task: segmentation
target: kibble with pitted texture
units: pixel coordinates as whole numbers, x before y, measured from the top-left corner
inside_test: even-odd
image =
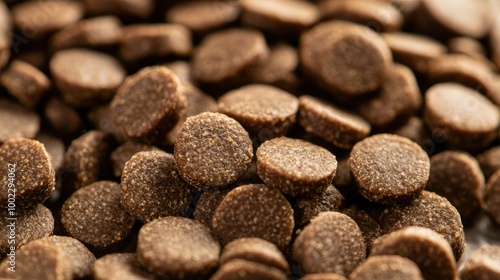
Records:
[[[382,230],[380,226],[368,213],[361,209],[349,208],[347,209],[343,209],[341,212],[345,214],[355,221],[360,229],[364,239],[367,252],[368,253],[370,252],[372,244],[374,240],[382,235]]]
[[[210,279],[213,280],[250,280],[254,279],[265,280],[284,280],[288,279],[286,274],[282,271],[276,268],[266,266],[262,264],[249,261],[242,259],[235,259],[221,266],[217,271]]]
[[[489,215],[492,219],[494,221],[498,224],[500,224],[500,170],[496,171],[488,180],[484,193],[484,202],[485,208]]]
[[[324,192],[318,193],[313,195],[309,197],[305,197],[297,198],[294,207],[294,212],[298,226],[302,227],[309,223],[310,220],[316,216],[321,212],[332,211],[339,211],[347,205],[346,200],[338,190],[331,184]]]
[[[110,159],[113,165],[113,169],[115,177],[121,177],[123,169],[125,165],[136,153],[146,151],[150,151],[159,150],[157,147],[150,145],[138,142],[128,141],[116,148],[110,155]]]
[[[482,153],[478,155],[477,156],[476,158],[480,165],[484,175],[486,179],[487,179],[497,171],[500,170],[500,146],[495,146]]]
[[[401,279],[414,280],[424,280],[420,271],[417,265],[409,259],[395,255],[390,255],[388,256],[374,256],[370,257],[353,271],[350,276],[350,279],[355,280],[397,280]]]
[[[155,276],[142,268],[140,266],[137,260],[137,255],[133,253],[114,253],[103,256],[96,261],[93,270],[93,275],[96,280],[121,280],[125,279],[140,280],[154,280]]]
[[[460,275],[461,279],[463,280],[496,279],[500,279],[500,246],[490,245],[485,245],[480,248],[472,253],[466,263]]]
[[[10,139],[21,138],[21,137],[28,138],[34,138],[40,128],[40,117],[35,113],[26,109],[18,104],[5,99],[0,99],[0,123],[2,124],[0,127],[0,144]]]
[[[65,146],[63,140],[58,137],[52,134],[44,132],[41,132],[36,135],[35,140],[36,140],[43,144],[46,150],[50,156],[52,165],[56,173],[57,173],[59,169],[63,166],[64,157],[65,153]]]
[[[230,188],[225,188],[221,190],[207,190],[202,193],[199,198],[197,202],[195,210],[193,214],[193,218],[198,221],[210,228],[212,227],[212,219],[216,209],[222,201],[226,194],[234,188],[228,187]]]

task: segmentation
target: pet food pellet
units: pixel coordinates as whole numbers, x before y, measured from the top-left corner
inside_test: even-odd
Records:
[[[87,9],[88,13],[96,15],[114,15],[126,18],[132,17],[133,18],[146,18],[151,15],[154,10],[155,6],[154,0],[129,0],[125,1],[121,0],[110,0],[103,2],[100,0],[83,0]]]
[[[244,237],[259,237],[275,244],[283,251],[291,240],[294,224],[293,210],[286,198],[277,190],[261,184],[239,186],[228,193],[217,208],[213,216],[212,223],[212,229],[223,245],[233,240]]]
[[[212,222],[213,216],[217,208],[222,201],[226,194],[234,188],[225,188],[221,190],[207,190],[202,193],[199,198],[193,215],[194,219],[200,222],[209,228],[213,227],[212,226]]]
[[[353,271],[350,276],[350,279],[355,280],[396,280],[400,279],[417,280],[424,280],[420,271],[417,265],[409,259],[395,255],[390,255],[388,256],[374,256],[370,257]]]
[[[186,83],[187,84],[194,85],[195,83],[193,80],[191,72],[191,67],[190,63],[183,60],[178,60],[176,61],[163,64],[166,67],[176,74],[181,81],[184,86],[187,87]],[[185,89],[186,92],[189,89]]]
[[[370,137],[356,144],[352,150],[350,156],[350,168],[354,178],[357,183],[359,192],[362,196],[371,201],[384,204],[399,204],[407,202],[413,199],[424,189],[429,177],[430,161],[428,156],[422,148],[415,143],[408,139],[400,136],[388,134],[379,134]]]
[[[500,146],[496,146],[491,148],[476,156],[476,158],[479,163],[485,177],[487,179],[492,175],[498,170],[500,170]]]
[[[11,45],[11,41],[7,34],[0,32],[0,70],[4,68],[4,67],[8,62],[10,58],[11,53],[10,52]]]
[[[10,139],[21,138],[21,137],[28,138],[34,138],[40,129],[40,117],[36,113],[26,109],[18,104],[5,99],[0,99],[0,123],[2,124],[0,127],[0,144]]]
[[[333,273],[310,273],[312,274],[307,274],[301,278],[299,279],[302,280],[348,280],[347,278],[341,275]]]
[[[135,221],[133,217],[127,213],[120,200],[120,185],[114,182],[108,181],[98,181],[78,190],[67,199],[62,207],[61,214],[61,222],[66,232],[72,237],[78,240],[93,250],[101,252],[109,250],[125,238],[130,232]]]
[[[492,25],[490,35],[490,44],[492,56],[491,57],[492,60],[499,69],[500,67],[500,43],[499,45],[500,39],[500,19],[497,17]]]
[[[3,167],[0,172],[0,180],[2,180],[2,193],[0,193],[0,203],[7,206],[12,193],[8,189],[15,189],[15,207],[24,208],[29,208],[39,203],[43,202],[51,195],[55,188],[55,171],[52,165],[50,156],[47,152],[43,144],[35,140],[22,138],[5,141],[0,148],[0,163]]]
[[[149,151],[136,153],[125,165],[122,176],[121,185],[121,200],[123,205],[129,213],[138,219],[144,222],[149,222],[156,218],[164,216],[180,216],[185,215],[194,196],[190,186],[181,178],[176,169],[173,155],[160,151]]]
[[[240,13],[240,7],[237,3],[228,1],[194,1],[192,2],[181,2],[175,5],[168,10],[165,16],[167,22],[180,24],[188,28],[194,32],[203,34],[220,28],[232,23],[237,20]]]
[[[347,205],[346,200],[338,190],[331,184],[325,191],[314,195],[309,197],[305,197],[297,198],[294,207],[294,212],[298,226],[302,227],[309,223],[310,220],[322,212],[331,211],[339,211]]]
[[[375,240],[371,249],[370,257],[382,255],[398,255],[409,259],[415,263],[419,268],[424,279],[434,280],[457,279],[457,269],[455,259],[449,244],[441,235],[427,228],[411,226],[385,235]]]
[[[465,240],[463,227],[459,213],[451,204],[447,199],[429,191],[423,191],[419,196],[409,203],[405,205],[401,205],[393,206],[384,210],[378,220],[383,232],[388,233],[410,226],[417,226],[429,228],[441,234],[450,245],[457,260],[459,259],[465,248]]]
[[[446,139],[447,143],[454,147],[466,149],[472,149],[484,147],[491,143],[495,139],[500,122],[500,112],[498,108],[478,92],[474,90],[458,84],[450,83],[442,83],[434,86],[427,90],[425,97],[425,106],[424,119],[430,130],[439,130]]]
[[[288,85],[291,79],[296,79],[294,72],[298,65],[299,61],[298,53],[296,49],[289,45],[284,43],[278,43],[270,49],[269,58],[248,70],[248,75],[250,76],[250,80],[254,83],[260,83],[278,86]]]
[[[79,189],[99,180],[104,175],[105,169],[108,164],[110,142],[109,138],[100,131],[96,130],[92,130],[73,140],[65,155],[64,164],[66,171],[63,175],[64,184],[70,187],[70,188]]]
[[[178,279],[193,279],[208,276],[217,265],[219,260],[220,246],[218,242],[212,235],[209,229],[200,223],[190,219],[179,217],[164,217],[153,221],[143,226],[139,232],[137,248],[137,254],[139,263],[148,270],[159,276]]]
[[[26,52],[22,52],[17,55],[16,59],[23,61],[39,69],[45,69],[48,61],[50,58],[48,55],[48,50],[41,48],[40,49],[28,50]]]
[[[265,280],[284,280],[288,279],[286,274],[282,271],[276,268],[270,267],[263,264],[253,262],[242,259],[235,259],[221,266],[217,271],[210,279],[213,280],[250,280],[254,279]]]
[[[409,139],[418,144],[423,145],[427,139],[430,139],[427,131],[423,121],[420,117],[413,116],[403,125],[392,131],[392,133]]]
[[[462,219],[463,224],[472,222],[476,214],[481,210],[482,198],[485,180],[478,163],[472,156],[464,152],[452,151],[446,151],[431,157],[431,166],[429,180],[425,190],[434,192],[448,199],[451,204],[457,209]]]
[[[298,99],[289,93],[275,87],[261,84],[251,84],[229,92],[221,96],[218,101],[220,112],[238,121],[251,135],[255,135],[261,138],[270,138],[279,137],[285,135],[291,126],[295,123],[296,115],[299,105]],[[269,135],[264,136],[262,131],[268,131]],[[268,139],[261,139],[263,141]]]
[[[475,59],[485,62],[487,61],[485,48],[478,40],[468,37],[456,37],[448,41],[447,45],[448,49],[451,53],[463,54]]]
[[[56,172],[63,166],[65,151],[65,146],[63,141],[58,137],[54,135],[44,132],[42,132],[36,135],[35,139],[43,144],[46,150],[51,157],[51,162],[53,167]]]
[[[349,156],[342,156],[337,158],[338,162],[337,171],[332,183],[341,193],[349,202],[354,196],[358,196],[355,186],[354,180],[350,171]]]
[[[262,33],[258,31],[249,29],[234,28],[210,34],[204,38],[193,55],[192,62],[192,74],[194,79],[199,82],[207,84],[232,83],[236,83],[245,70],[263,61],[268,56],[268,50],[265,39]]]
[[[487,279],[500,279],[500,270],[498,269],[500,266],[500,247],[492,245],[485,245],[480,248],[472,253],[466,263],[463,269],[460,274],[460,279],[464,280]]]
[[[489,215],[495,223],[500,224],[500,170],[492,175],[488,180],[485,190],[484,195],[484,200],[485,208]]]
[[[111,103],[111,116],[115,125],[125,131],[126,135],[132,139],[149,142],[154,142],[159,140],[164,137],[166,133],[172,129],[179,120],[187,104],[186,98],[182,92],[182,87],[180,81],[171,70],[162,66],[152,66],[144,68],[132,76],[128,77],[118,89],[116,94]],[[137,113],[146,110],[148,114]]]
[[[359,96],[375,90],[381,86],[392,61],[392,57],[390,49],[380,36],[366,26],[340,21],[332,21],[330,22],[322,23],[302,34],[300,42],[300,56],[305,72],[314,78],[316,82],[332,92],[349,96]]]
[[[357,266],[363,262],[366,256],[366,251],[362,235],[360,230],[356,223],[350,218],[344,214],[336,212],[322,212],[311,221],[312,222],[300,232],[293,245],[293,259],[307,273],[316,273],[333,272],[347,277]]]
[[[252,143],[247,132],[244,129],[237,121],[223,114],[206,112],[195,116],[189,117],[179,131],[177,137],[174,148],[175,163],[181,176],[190,184],[200,189],[207,189],[225,186],[235,181],[240,177],[245,174],[250,166],[253,155]]]
[[[302,95],[299,99],[300,103],[299,110],[299,124],[308,132],[320,137],[338,147],[346,149],[350,149],[355,144],[368,136],[371,130],[371,126],[367,121],[353,113],[343,110],[328,102],[308,95]]]
[[[70,49],[58,51],[51,59],[49,66],[57,88],[60,90],[65,101],[70,104],[76,106],[91,106],[106,102],[112,99],[116,90],[125,79],[126,73],[124,69],[118,61],[113,57],[107,54],[90,50],[82,49]]]
[[[269,186],[275,188],[288,195],[295,196],[307,196],[324,191],[331,183],[336,173],[337,163],[335,156],[325,149],[321,147],[302,140],[282,137],[267,141],[258,148],[256,153],[258,174],[265,183]]]
[[[5,1],[1,0],[0,3],[0,33],[7,33],[11,31],[12,27],[12,20],[11,15],[9,9],[6,4]]]
[[[136,154],[145,151],[149,151],[160,150],[154,146],[141,143],[137,142],[128,141],[118,147],[111,153],[110,158],[113,165],[113,169],[115,177],[121,177],[123,169],[128,161]]]
[[[78,111],[64,102],[58,98],[52,98],[45,104],[44,111],[44,115],[48,123],[53,130],[59,134],[65,137],[79,135],[84,127],[84,122]]]
[[[110,103],[95,107],[87,112],[86,118],[92,125],[101,131],[106,135],[110,135],[114,137],[119,143],[123,143],[131,140],[126,136],[124,129],[115,125],[111,117]]]
[[[8,67],[0,76],[0,82],[4,88],[23,105],[29,108],[36,108],[44,96],[51,88],[51,83],[47,76],[37,69],[29,64],[19,60],[13,60]]]
[[[93,275],[96,280],[121,280],[125,279],[142,280],[154,280],[155,276],[142,268],[140,266],[137,261],[137,256],[133,253],[112,253],[104,256],[96,260],[95,264],[93,269],[94,273]]]
[[[367,253],[370,252],[373,241],[383,235],[382,230],[380,226],[368,213],[361,209],[350,208],[340,211],[344,214],[348,216],[355,221],[361,231],[364,240]]]

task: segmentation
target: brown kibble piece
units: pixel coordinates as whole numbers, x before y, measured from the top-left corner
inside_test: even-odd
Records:
[[[469,223],[473,221],[477,213],[481,210],[482,196],[484,189],[485,180],[478,163],[472,156],[464,152],[452,151],[446,151],[431,157],[431,164],[430,175],[426,190],[436,193],[448,199],[452,205],[456,208],[460,214],[463,223]]]
[[[298,226],[302,227],[309,223],[312,218],[316,217],[319,213],[329,211],[339,211],[347,205],[346,200],[338,190],[331,184],[324,192],[318,193],[310,197],[306,197],[298,198],[295,203],[294,208],[294,212]]]
[[[80,134],[84,126],[83,120],[78,111],[73,108],[65,103],[61,100],[57,98],[52,98],[45,104],[44,113],[46,119],[53,130],[64,137],[77,135]]]
[[[5,99],[0,99],[0,123],[2,124],[0,127],[0,144],[10,139],[21,138],[34,138],[40,128],[40,118],[36,113],[26,109],[18,104]]]
[[[90,14],[101,15],[105,15],[110,14],[125,17],[147,18],[154,10],[155,5],[154,0],[129,0],[125,1],[121,0],[108,0],[104,2],[100,0],[84,0],[87,9]]]
[[[42,132],[36,135],[35,139],[43,144],[46,150],[51,157],[51,162],[54,169],[56,173],[63,166],[65,151],[65,146],[63,141],[58,137],[52,134]]]
[[[300,103],[299,110],[299,123],[306,131],[322,138],[340,148],[349,149],[356,143],[368,136],[371,130],[370,124],[362,118],[352,113],[339,108],[323,100],[308,95],[304,95],[299,98]]]
[[[485,245],[472,253],[469,258],[460,274],[460,278],[463,280],[490,279],[500,279],[500,246],[489,245]]]
[[[289,203],[286,199],[278,190],[270,188],[262,184],[253,184],[238,187],[228,193],[215,211],[212,222],[212,228],[214,232],[219,238],[222,244],[226,244],[233,240],[244,237],[258,237],[273,243],[278,246],[283,251],[290,242],[294,226],[293,210]]]
[[[0,204],[7,206],[10,197],[14,194],[15,202],[15,208],[29,208],[39,203],[42,203],[51,195],[55,188],[55,172],[50,157],[42,143],[31,139],[20,138],[6,141],[0,148],[0,163],[3,167],[0,171],[0,178],[2,185],[0,196]],[[8,189],[14,189],[13,193]]]
[[[409,259],[415,263],[419,268],[424,279],[433,280],[452,280],[457,278],[457,269],[455,259],[448,242],[439,234],[427,228],[411,226],[385,235],[374,241],[370,256],[371,257],[382,255],[398,255]]]
[[[256,136],[263,142],[269,139],[285,135],[290,127],[294,124],[298,107],[298,101],[296,97],[278,88],[272,86],[257,84],[251,84],[229,92],[221,96],[218,101],[220,112],[233,118],[237,121],[252,135]]]
[[[349,96],[359,96],[373,91],[380,87],[392,62],[391,53],[387,45],[380,36],[367,27],[351,23],[339,21],[330,21],[316,26],[310,30],[302,34],[300,45],[300,56],[305,71],[318,83],[333,93]]]
[[[155,279],[154,275],[153,275],[141,268],[137,261],[137,256],[133,253],[112,253],[104,256],[95,261],[94,272],[93,276],[97,280],[121,280],[125,279],[142,280],[153,280]]]
[[[64,204],[61,211],[61,222],[66,232],[72,237],[80,241],[93,250],[101,252],[109,250],[123,240],[130,232],[134,223],[134,218],[127,213],[120,200],[120,185],[114,182],[108,181],[98,181],[78,190],[69,197]]]
[[[307,273],[318,273],[333,272],[347,277],[358,265],[365,260],[366,252],[362,235],[356,223],[350,218],[342,213],[334,212],[322,212],[313,221],[300,232],[293,245],[293,258],[303,269]]]
[[[194,195],[190,187],[179,175],[176,169],[173,155],[160,151],[148,151],[135,154],[125,165],[122,176],[121,187],[121,201],[126,210],[134,217],[144,222],[148,222],[160,217],[167,216],[180,216],[185,215],[192,200]]]
[[[168,68],[177,75],[181,82],[185,87],[189,87],[188,86],[187,84],[194,85],[195,83],[193,80],[191,72],[191,65],[189,62],[182,60],[179,60],[175,61],[163,64],[164,66]],[[189,91],[189,89],[184,88],[185,92]]]
[[[495,146],[482,153],[478,155],[477,156],[476,158],[480,165],[484,175],[487,180],[491,175],[492,175],[498,170],[500,170],[500,146]]]
[[[488,180],[484,194],[484,200],[485,208],[489,215],[495,223],[500,224],[500,170],[492,175]]]
[[[8,35],[2,32],[0,32],[0,71],[7,64],[10,58],[11,53],[10,52],[11,44],[11,40]]]
[[[268,58],[257,65],[248,70],[248,75],[250,76],[250,80],[254,83],[260,83],[278,86],[292,86],[291,82],[293,82],[296,77],[294,72],[298,65],[299,61],[298,53],[296,49],[289,45],[284,43],[278,43],[270,49],[270,53]]]
[[[110,157],[113,167],[115,177],[122,177],[122,172],[126,164],[137,152],[160,150],[154,146],[149,145],[137,142],[128,141],[118,147],[111,153]]]
[[[6,4],[4,0],[0,0],[0,33],[7,33],[11,31],[12,27],[12,20],[10,11]]]
[[[398,205],[385,209],[379,218],[379,223],[384,233],[388,233],[396,231],[409,226],[416,226],[425,227],[433,230],[442,235],[449,243],[457,260],[460,258],[465,248],[465,240],[463,226],[461,222],[460,216],[456,208],[452,206],[448,200],[432,192],[424,191],[419,196],[409,203],[404,205]]]
[[[261,264],[245,260],[240,259],[236,259],[229,262],[220,267],[214,275],[209,279],[214,280],[250,280],[254,279],[265,280],[286,280],[287,276],[284,272],[276,268],[271,267]]]
[[[10,94],[20,101],[20,103],[29,108],[36,108],[44,96],[51,87],[51,81],[41,71],[27,63],[16,59],[15,61],[11,62],[8,68],[1,74],[0,79],[1,84],[5,87]]]
[[[175,74],[165,67],[161,66],[152,66],[144,68],[137,73],[127,78],[118,89],[117,93],[111,103],[111,116],[115,125],[119,128],[124,130],[127,136],[133,139],[148,142],[154,142],[163,138],[167,132],[171,130],[179,120],[187,104],[186,98],[182,92],[182,86]],[[144,115],[145,111],[149,112]]]
[[[409,139],[414,142],[419,144],[420,146],[424,146],[425,142],[431,140],[429,136],[423,121],[420,117],[413,116],[403,125],[392,131],[392,133]]]
[[[490,39],[490,44],[492,55],[491,59],[499,69],[500,67],[500,19],[498,16],[494,21],[491,28]]]
[[[350,156],[350,168],[353,176],[357,183],[359,192],[362,196],[371,201],[384,204],[399,204],[407,202],[418,196],[425,186],[429,177],[430,161],[426,153],[417,144],[406,138],[395,135],[387,134],[379,134],[370,137],[356,144],[352,150]]]
[[[475,39],[468,37],[456,37],[448,41],[447,46],[448,44],[448,50],[452,53],[462,54],[474,59],[484,64],[491,70],[496,70],[497,68],[493,62],[489,61],[486,55],[486,50],[482,43]]]
[[[235,181],[247,171],[251,164],[251,160],[253,155],[252,144],[247,132],[244,129],[237,121],[223,114],[206,112],[193,117],[189,117],[179,131],[176,140],[174,150],[175,162],[180,174],[189,184],[201,189],[207,189],[225,186]]]
[[[387,256],[374,256],[370,257],[353,271],[350,276],[350,280],[397,280],[401,279],[410,280],[424,280],[418,266],[412,261],[406,258],[395,255],[391,255]]]
[[[478,92],[458,84],[448,83],[442,83],[434,86],[427,90],[425,97],[425,109],[424,118],[427,125],[432,131],[438,130],[446,137],[447,143],[454,147],[465,149],[472,149],[486,147],[495,139],[500,122],[500,112],[498,108]]]
[[[99,106],[89,110],[86,116],[87,120],[95,127],[101,131],[106,135],[110,135],[114,137],[119,143],[123,143],[129,141],[133,141],[126,136],[124,131],[121,127],[117,127],[112,120],[111,115],[110,104],[108,104]]]
[[[301,278],[299,279],[302,280],[348,280],[347,278],[341,275],[333,273],[310,273],[312,274],[307,274]]]
[[[208,276],[217,265],[219,260],[220,246],[216,239],[212,236],[208,228],[196,221],[190,219],[179,217],[164,217],[153,221],[143,226],[139,232],[137,250],[137,254],[139,263],[148,270],[159,276],[178,279],[178,278],[195,279]]]
[[[348,208],[341,211],[344,215],[345,214],[355,221],[362,233],[366,249],[368,255],[370,251],[373,241],[379,237],[383,234],[379,224],[366,212],[364,210],[352,208]]]
[[[226,188],[221,190],[207,190],[202,193],[197,202],[195,210],[193,214],[193,218],[203,224],[209,228],[213,227],[212,226],[212,222],[213,216],[217,208],[222,201],[226,194],[234,188]]]
[[[57,52],[51,59],[49,66],[57,88],[60,90],[65,101],[74,106],[91,106],[106,102],[113,98],[116,90],[125,78],[126,72],[117,60],[112,56],[99,52],[83,49],[69,49]]]

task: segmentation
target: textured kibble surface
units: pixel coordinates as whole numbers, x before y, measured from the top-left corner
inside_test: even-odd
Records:
[[[344,214],[348,216],[355,221],[362,233],[364,240],[367,253],[369,253],[371,249],[372,244],[374,240],[383,235],[382,230],[380,226],[368,213],[361,209],[350,208],[340,211]]]
[[[460,275],[461,279],[465,280],[480,279],[496,279],[500,277],[500,247],[492,245],[485,245],[480,248],[472,253],[469,259],[466,263]]]
[[[287,275],[281,270],[258,263],[240,259],[236,259],[225,264],[220,267],[217,271],[210,279],[215,280],[226,280],[249,279],[277,280],[283,280],[287,279]]]
[[[0,99],[0,121],[2,124],[0,127],[0,142],[4,142],[9,139],[11,139],[23,137],[28,138],[32,138],[36,135],[40,128],[40,117],[35,113],[31,111],[24,108],[18,104],[17,104],[5,99]]]
[[[110,155],[110,159],[113,165],[113,169],[115,177],[121,177],[123,169],[128,161],[137,153],[144,151],[160,150],[154,146],[138,142],[128,141],[115,149]]]
[[[484,193],[484,200],[485,208],[488,213],[494,222],[500,225],[500,169],[490,177],[487,183]]]
[[[155,276],[144,269],[140,266],[137,260],[137,255],[134,253],[112,253],[104,256],[96,260],[95,264],[93,268],[93,275],[96,280],[119,280],[123,279],[146,280],[154,280]]]
[[[36,140],[43,144],[47,152],[50,156],[52,165],[56,173],[63,165],[64,158],[65,152],[65,146],[63,141],[55,135],[43,132],[36,135],[35,140]]]
[[[208,190],[203,192],[200,196],[197,202],[195,210],[193,214],[193,218],[198,221],[210,228],[212,227],[212,219],[216,209],[222,201],[226,194],[234,188],[225,188],[221,190]]]
[[[399,279],[418,280],[422,280],[424,279],[417,265],[409,259],[395,255],[390,255],[388,256],[376,256],[370,257],[353,271],[350,276],[350,279],[355,280],[395,280]]]
[[[476,158],[481,168],[486,179],[487,179],[492,175],[498,170],[500,170],[500,146],[496,146],[489,149],[478,155],[477,156]]]
[[[316,216],[321,212],[330,211],[338,211],[346,206],[346,201],[342,194],[331,184],[324,192],[318,193],[313,195],[309,197],[298,198],[295,203],[294,208],[294,212],[298,226],[303,226],[307,224],[310,220]]]

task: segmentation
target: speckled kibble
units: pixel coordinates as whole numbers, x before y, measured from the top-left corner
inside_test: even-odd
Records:
[[[212,227],[212,219],[216,209],[222,201],[226,194],[234,188],[228,187],[230,188],[225,188],[221,190],[208,190],[202,193],[199,198],[197,202],[195,210],[193,214],[193,218],[198,221],[210,228]]]
[[[10,139],[25,137],[26,138],[34,138],[40,129],[40,117],[36,113],[26,109],[18,104],[5,99],[0,99],[0,123],[2,124],[0,127],[0,144]]]
[[[93,271],[94,271],[93,277],[97,280],[122,280],[126,279],[141,280],[154,280],[155,276],[142,268],[140,266],[137,260],[137,255],[134,253],[112,253],[104,256],[96,260]]]
[[[461,272],[460,276],[462,280],[467,280],[500,279],[500,246],[490,245],[485,245],[480,248],[472,253],[469,258]]]
[[[368,253],[370,252],[372,244],[374,240],[382,235],[382,230],[380,226],[368,213],[361,209],[350,208],[340,211],[345,214],[355,221],[360,229],[364,239],[367,252]]]
[[[302,227],[309,223],[309,221],[321,212],[330,211],[338,211],[346,206],[346,200],[338,190],[331,184],[325,191],[314,195],[309,197],[298,198],[295,203],[294,207],[294,211],[297,223],[299,227]]]
[[[500,146],[495,146],[480,154],[476,157],[480,165],[486,179],[487,179],[492,175],[498,170],[500,170]]]
[[[154,146],[138,142],[128,141],[116,148],[110,155],[110,159],[113,165],[113,169],[115,177],[121,177],[123,169],[125,165],[137,152],[147,151],[160,150]]]
[[[424,280],[418,266],[410,260],[406,258],[394,255],[388,256],[374,256],[370,257],[353,271],[349,278],[352,280],[397,280],[401,279],[410,280]]]

